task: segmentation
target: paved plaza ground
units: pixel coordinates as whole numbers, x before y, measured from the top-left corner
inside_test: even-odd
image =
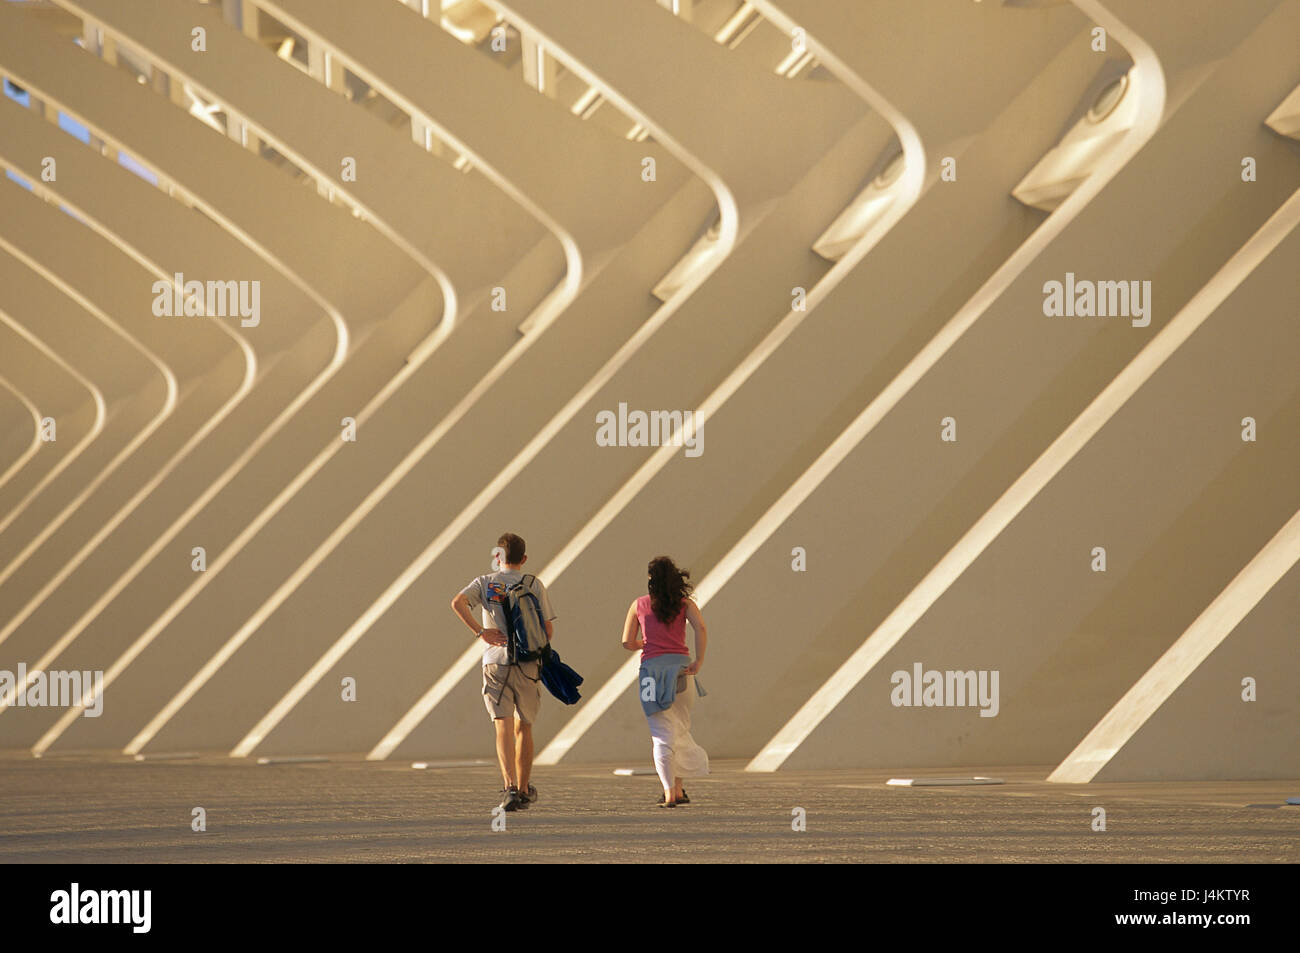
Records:
[[[33,759],[23,751],[0,755],[0,860],[11,863],[382,862],[1059,862],[1110,863],[1297,862],[1300,858],[1300,806],[1285,806],[1285,798],[1300,796],[1300,781],[1202,782],[1072,785],[1046,784],[1046,766],[979,770],[1007,782],[993,787],[887,787],[888,777],[955,776],[960,770],[743,772],[743,762],[715,762],[713,776],[687,783],[693,804],[668,811],[654,806],[659,787],[654,776],[616,776],[613,765],[568,765],[538,768],[539,803],[526,811],[505,815],[505,831],[491,829],[501,780],[493,764],[464,762],[413,769],[410,763],[371,763],[355,760],[265,765],[217,756],[140,763],[117,755],[90,754]],[[206,811],[206,832],[190,829],[195,806]],[[1105,809],[1106,831],[1093,831],[1094,807]],[[794,831],[797,807],[806,814],[806,831]]]

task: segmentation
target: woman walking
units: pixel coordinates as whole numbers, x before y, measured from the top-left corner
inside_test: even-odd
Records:
[[[669,557],[661,556],[651,561],[648,568],[648,595],[636,599],[629,608],[622,638],[623,647],[631,651],[642,650],[638,688],[651,733],[654,762],[663,788],[660,806],[669,808],[690,802],[682,785],[682,778],[708,775],[708,755],[691,737],[691,716],[695,694],[706,694],[695,678],[703,663],[707,642],[707,631],[699,608],[690,597],[689,573],[679,569]],[[691,660],[684,633],[688,620],[695,634],[695,661]]]

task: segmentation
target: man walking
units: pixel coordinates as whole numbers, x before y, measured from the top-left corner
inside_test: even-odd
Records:
[[[510,587],[522,581],[539,600],[548,640],[552,637],[554,613],[545,587],[536,577],[524,573],[523,566],[527,559],[525,541],[515,534],[507,533],[499,537],[497,550],[499,570],[475,578],[452,600],[451,609],[487,645],[483,657],[483,695],[486,708],[494,723],[497,753],[504,783],[502,807],[506,812],[524,809],[537,800],[537,790],[530,780],[534,751],[532,729],[540,704],[540,664],[535,660],[510,664],[506,646],[508,626],[504,604]],[[475,619],[473,610],[482,608],[482,623]]]

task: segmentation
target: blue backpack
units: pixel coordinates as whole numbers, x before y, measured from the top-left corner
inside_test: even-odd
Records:
[[[509,664],[544,659],[550,650],[544,617],[539,598],[531,591],[530,582],[535,576],[525,575],[518,581],[508,586],[501,603],[506,619],[507,655]]]

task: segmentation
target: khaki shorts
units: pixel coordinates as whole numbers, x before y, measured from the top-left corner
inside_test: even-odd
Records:
[[[540,705],[539,662],[533,661],[516,665],[488,664],[483,666],[483,693],[485,706],[492,720],[517,717],[520,721],[530,724],[536,719]]]

